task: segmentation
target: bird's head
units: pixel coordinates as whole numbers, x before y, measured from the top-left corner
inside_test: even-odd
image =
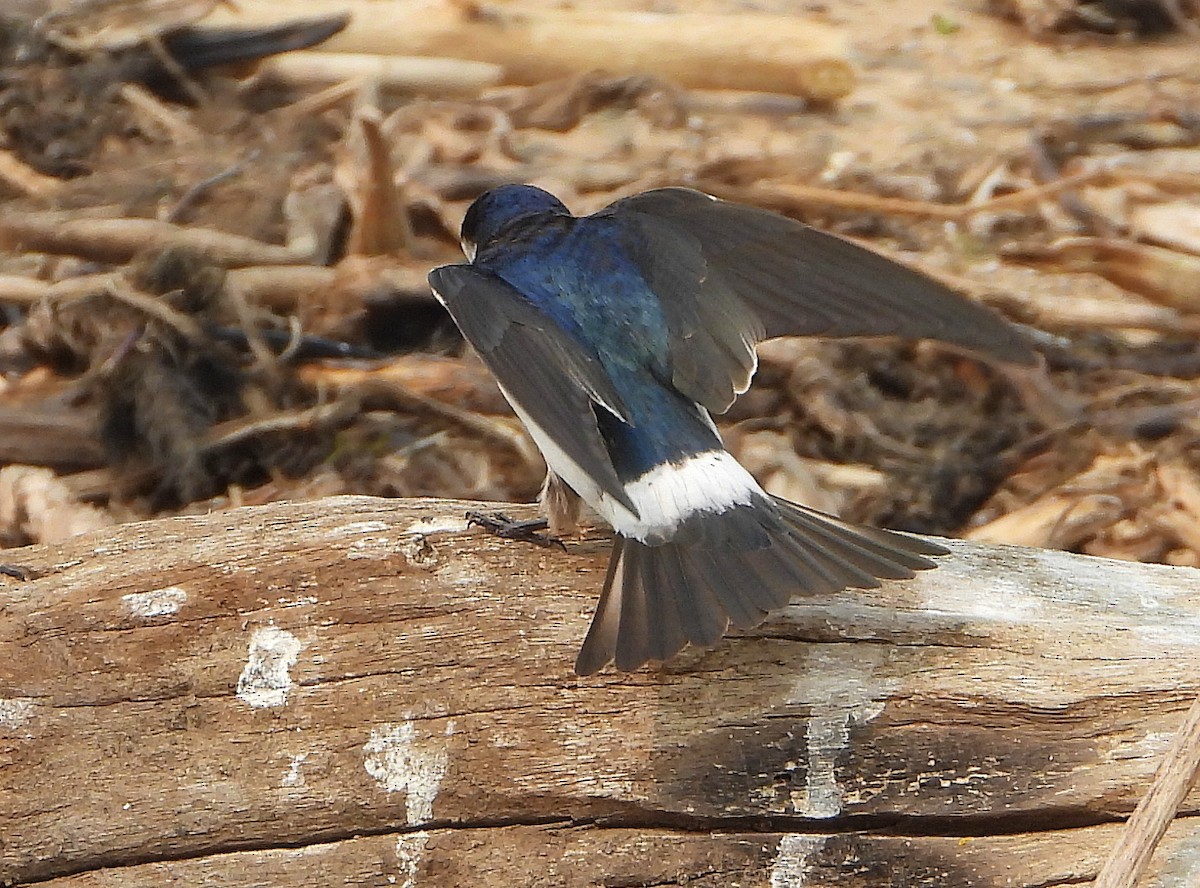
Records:
[[[475,200],[468,209],[463,221],[460,237],[463,249],[468,261],[473,261],[478,248],[489,243],[507,227],[515,221],[535,214],[552,213],[569,215],[569,211],[561,201],[545,190],[529,185],[512,184],[499,186],[486,192]]]

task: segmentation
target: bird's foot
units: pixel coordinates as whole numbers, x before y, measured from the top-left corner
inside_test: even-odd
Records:
[[[466,514],[468,526],[476,526],[493,535],[506,539],[528,542],[547,548],[556,546],[565,550],[565,545],[560,539],[538,531],[545,531],[548,527],[548,522],[545,518],[516,521],[501,513],[486,514],[472,511]]]

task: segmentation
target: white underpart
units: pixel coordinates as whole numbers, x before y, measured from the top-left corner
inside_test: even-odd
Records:
[[[501,392],[527,429],[550,469],[596,511],[612,523],[607,512],[601,506],[601,498],[607,498],[585,470],[561,449],[540,425],[534,422],[528,413],[524,411],[502,384],[498,384]],[[628,515],[628,511],[617,504],[612,504]]]

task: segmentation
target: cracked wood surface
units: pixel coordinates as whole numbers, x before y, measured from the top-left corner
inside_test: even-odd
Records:
[[[464,527],[468,502],[344,497],[120,526],[58,545],[4,552],[4,561],[35,574],[27,583],[0,577],[0,883],[58,885],[447,885],[1046,886],[1090,881],[1144,789],[1200,683],[1200,571],[959,542],[938,569],[886,587],[799,602],[761,628],[653,671],[578,679],[570,669],[602,580],[608,543],[596,533],[560,552],[498,540]],[[1200,883],[1200,791],[1192,790],[1152,865],[1149,885],[1182,888]],[[529,507],[504,507],[517,518],[533,515]]]

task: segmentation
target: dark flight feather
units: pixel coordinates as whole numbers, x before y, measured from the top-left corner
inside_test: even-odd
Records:
[[[517,404],[608,495],[636,514],[618,477],[597,426],[593,405],[598,405],[626,423],[626,407],[596,356],[504,281],[469,265],[453,265],[434,269],[430,274],[431,287],[494,376]]]
[[[1000,361],[1030,365],[1037,356],[1020,332],[996,313],[960,295],[934,279],[851,242],[765,210],[717,200],[694,190],[667,187],[621,199],[596,215],[628,221],[632,229],[630,243],[651,288],[660,300],[672,334],[673,385],[711,410],[722,413],[748,384],[755,342],[779,336],[890,337],[933,339]]]

